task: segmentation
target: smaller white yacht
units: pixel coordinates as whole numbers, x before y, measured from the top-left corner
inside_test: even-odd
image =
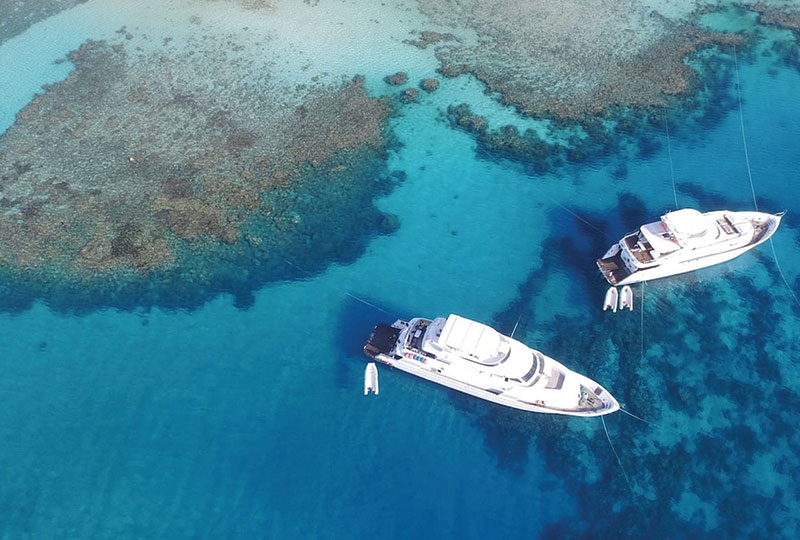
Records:
[[[610,285],[624,285],[661,278],[695,270],[728,261],[766,241],[775,233],[783,215],[751,211],[734,212],[725,210],[702,213],[690,207],[667,213],[659,221],[642,225],[638,230],[627,235],[619,242],[613,245],[596,263]]]
[[[489,401],[527,411],[578,416],[597,416],[611,413],[619,409],[619,403],[602,386],[587,377],[570,370],[560,363],[512,338],[504,336],[489,326],[452,314],[447,318],[399,320],[391,324],[378,324],[364,347],[365,354],[375,360],[431,381]]]

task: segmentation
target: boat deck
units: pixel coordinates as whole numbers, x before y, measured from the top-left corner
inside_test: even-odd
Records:
[[[754,244],[759,242],[770,229],[768,222],[761,222],[759,223],[754,223],[753,225],[754,231],[752,239],[749,244]]]
[[[720,227],[727,235],[731,235],[740,234],[740,232],[734,223],[730,219],[728,215],[724,215],[723,217],[716,220],[716,222]]]
[[[637,236],[627,236],[625,240],[626,245],[637,260],[642,263],[651,263],[654,259],[651,254],[652,246],[645,240],[641,239]]]
[[[597,265],[607,280],[612,285],[617,285],[622,280],[629,276],[631,273],[625,266],[619,253],[615,255],[604,259],[597,259]]]

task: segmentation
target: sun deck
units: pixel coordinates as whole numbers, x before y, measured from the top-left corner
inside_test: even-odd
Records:
[[[615,285],[630,275],[631,273],[625,266],[624,262],[622,260],[620,252],[617,252],[616,254],[607,258],[598,259],[597,262],[598,267],[609,282],[613,285]]]

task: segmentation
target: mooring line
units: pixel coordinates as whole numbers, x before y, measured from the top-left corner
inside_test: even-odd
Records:
[[[628,476],[614,447],[607,429],[605,421],[603,416],[600,416],[604,430],[613,453],[618,463],[623,474],[625,480],[630,490],[633,497],[635,498],[635,493],[631,484]]]
[[[608,239],[608,234],[581,217],[576,213],[554,199],[549,197],[548,197],[553,203],[560,207],[591,228],[600,233]]]
[[[644,303],[645,281],[642,281],[641,291],[640,306],[640,361],[643,361],[644,355],[643,356],[644,344],[643,323],[645,303]]]
[[[741,131],[748,175],[755,209],[758,211],[758,206],[754,188],[747,144],[743,116],[743,109],[741,95],[741,86],[739,74],[738,61],[735,42],[733,48],[736,78],[737,96],[738,100]]]
[[[649,425],[656,425],[651,422],[644,419],[630,412],[622,407],[620,407],[620,411],[636,419]]]
[[[776,252],[772,237],[769,240],[773,255],[776,266],[783,281],[790,293],[796,304],[800,307],[800,301],[788,281],[782,270],[777,258]]]
[[[382,312],[392,317],[396,317],[396,314],[393,314],[380,307],[373,304],[359,297],[343,288],[339,286],[334,285],[333,287],[348,296],[372,308]],[[293,263],[287,259],[284,259],[284,262],[310,277],[314,276],[308,271]]]
[[[346,295],[366,305],[382,312],[386,314],[391,316],[395,316],[395,315],[369,302],[347,291],[343,291]]]
[[[670,173],[673,191],[675,205],[676,211],[679,207],[678,204],[676,186],[674,172],[673,160],[671,150],[671,145],[669,129],[668,122],[668,116],[665,110],[664,117],[666,134],[668,151],[669,162],[670,168]]]
[[[741,96],[741,86],[739,74],[738,62],[735,43],[733,49],[735,66],[737,93],[738,100],[741,131],[749,181],[755,209],[758,211],[758,205],[756,197],[749,158],[749,153],[746,138],[743,116],[743,108]],[[771,236],[769,241],[776,267],[785,285],[789,291],[796,304],[800,307],[800,300],[786,277],[779,263],[773,241]]]
[[[512,339],[514,335],[522,316],[523,312],[521,312],[514,326],[511,334],[510,335],[510,336]]]

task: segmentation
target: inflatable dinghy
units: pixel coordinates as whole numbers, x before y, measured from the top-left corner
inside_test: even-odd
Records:
[[[618,297],[618,292],[616,287],[610,287],[607,292],[605,296],[603,311],[606,311],[611,308],[614,313],[617,309]]]
[[[370,391],[377,395],[379,391],[378,373],[376,365],[374,362],[370,362],[366,367],[364,375],[364,395],[367,395]]]
[[[631,287],[626,284],[622,289],[620,296],[619,310],[629,309],[631,312],[633,309],[633,295]]]

